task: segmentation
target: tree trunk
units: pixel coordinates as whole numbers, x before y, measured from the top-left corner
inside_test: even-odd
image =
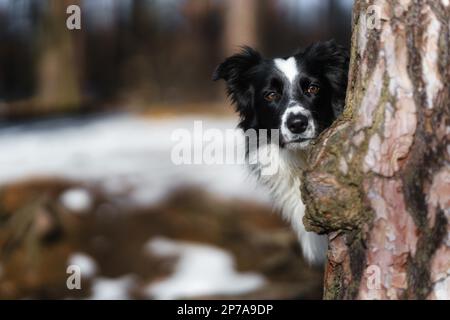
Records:
[[[49,112],[73,110],[80,107],[81,99],[80,76],[80,62],[77,58],[77,53],[82,53],[78,50],[81,43],[76,41],[76,36],[82,32],[79,30],[68,30],[66,27],[66,20],[68,16],[66,12],[67,7],[72,4],[79,4],[80,0],[70,1],[66,0],[60,1],[51,0],[48,5],[48,11],[44,17],[42,29],[40,34],[42,46],[40,53],[38,64],[38,79],[39,81],[36,95],[39,111]]]
[[[256,30],[257,30],[257,11],[258,5],[257,0],[226,0],[225,27],[225,52],[231,55],[231,54],[235,53],[238,46],[247,45],[254,47],[257,47],[257,42],[258,42]]]
[[[304,222],[309,230],[328,234],[330,241],[324,286],[324,299],[450,299],[450,122],[450,75],[449,36],[450,6],[448,0],[387,1],[356,1],[353,13],[353,29],[350,72],[346,108],[341,119],[322,135],[310,155],[310,168],[303,174],[302,197],[307,206]]]

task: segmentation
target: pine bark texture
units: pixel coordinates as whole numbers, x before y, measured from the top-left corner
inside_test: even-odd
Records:
[[[353,28],[350,70],[346,106],[343,116],[323,135],[312,149],[309,160],[310,168],[303,174],[302,197],[307,206],[304,222],[309,230],[328,234],[330,243],[324,285],[324,299],[450,299],[450,100],[450,68],[449,39],[450,4],[448,0],[402,0],[386,1],[355,1],[353,16]],[[375,5],[379,12],[379,24],[375,27],[367,22]]]

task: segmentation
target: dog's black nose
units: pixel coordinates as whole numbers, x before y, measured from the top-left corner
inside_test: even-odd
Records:
[[[300,134],[304,132],[307,129],[308,125],[308,118],[305,116],[300,114],[298,115],[293,115],[289,117],[288,117],[286,125],[289,130],[290,131],[295,134]]]

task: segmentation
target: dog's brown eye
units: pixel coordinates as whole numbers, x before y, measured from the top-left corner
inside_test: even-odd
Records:
[[[269,92],[264,95],[264,99],[270,102],[272,102],[277,100],[281,97],[280,96],[278,93],[274,92]]]
[[[320,90],[321,89],[317,86],[315,85],[311,85],[307,88],[307,92],[310,94],[317,95]]]

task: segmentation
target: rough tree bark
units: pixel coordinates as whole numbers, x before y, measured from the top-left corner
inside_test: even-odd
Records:
[[[307,206],[304,222],[309,230],[328,234],[330,243],[324,286],[324,299],[450,299],[450,101],[450,70],[449,39],[450,4],[448,0],[428,0],[416,1],[402,0],[386,1],[356,1],[353,13],[353,29],[350,72],[346,108],[341,119],[322,135],[310,155],[310,167],[303,175],[302,196]],[[374,8],[380,15],[379,25],[372,28],[371,14]]]

